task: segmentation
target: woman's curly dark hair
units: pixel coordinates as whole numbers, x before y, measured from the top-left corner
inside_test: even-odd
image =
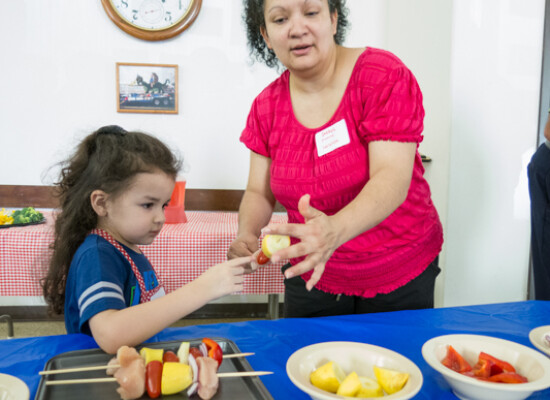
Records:
[[[246,26],[247,36],[250,55],[253,60],[263,62],[269,67],[278,67],[280,64],[274,52],[268,48],[261,34],[260,29],[265,28],[264,9],[264,0],[244,0],[243,20]],[[349,27],[348,14],[348,10],[345,4],[345,0],[328,0],[330,14],[337,12],[338,16],[337,29],[334,39],[336,44],[342,44],[345,38],[347,28]]]

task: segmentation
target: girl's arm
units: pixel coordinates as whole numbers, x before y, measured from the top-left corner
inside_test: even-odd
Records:
[[[250,169],[247,187],[243,196],[239,209],[239,220],[237,236],[229,248],[228,255],[229,259],[237,257],[247,256],[253,254],[258,248],[258,240],[262,228],[266,226],[270,221],[275,203],[275,199],[270,187],[270,170],[271,160],[264,156],[251,152],[250,161]]]
[[[309,205],[309,195],[303,196],[300,200],[298,209],[305,219],[305,224],[285,224],[269,225],[265,232],[290,235],[301,240],[299,243],[275,253],[270,260],[276,262],[282,259],[292,258],[308,255],[303,261],[286,270],[285,274],[288,279],[313,269],[314,271],[306,286],[310,291],[319,280],[324,270],[325,264],[339,246],[380,223],[398,208],[406,198],[410,185],[416,150],[416,143],[405,143],[389,141],[378,141],[369,143],[369,180],[355,199],[333,216],[329,216]]]
[[[213,266],[196,279],[184,286],[164,296],[154,300],[120,310],[108,310],[98,313],[90,319],[89,323],[92,334],[97,343],[105,352],[114,354],[121,345],[134,346],[141,343],[190,313],[198,309],[210,301],[231,293],[243,291],[243,282],[244,264],[250,263],[251,257],[238,258]]]

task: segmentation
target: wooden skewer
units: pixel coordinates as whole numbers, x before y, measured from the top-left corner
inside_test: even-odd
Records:
[[[119,368],[121,365],[115,364],[113,365],[104,365],[84,367],[69,368],[65,369],[50,370],[40,371],[38,375],[49,375],[65,373],[82,372],[98,370],[113,368]],[[250,353],[236,353],[223,355],[223,358],[233,358],[250,356],[256,353],[248,352]]]
[[[89,378],[83,379],[61,380],[56,380],[46,381],[46,385],[48,386],[55,385],[76,384],[89,383],[99,383],[112,382],[116,382],[116,378],[112,377],[107,377],[103,378]]]
[[[49,375],[65,373],[80,372],[99,370],[111,368],[118,368],[121,366],[119,365],[100,365],[98,366],[80,367],[63,369],[51,370],[47,370],[41,371],[40,370],[39,375]]]
[[[251,356],[255,354],[256,353],[250,352],[246,352],[248,353],[242,353],[224,354],[223,357],[225,359],[241,357]]]
[[[260,376],[273,374],[273,372],[269,371],[245,371],[241,372],[233,372],[217,373],[218,378],[235,377],[241,377],[256,376]]]
[[[56,385],[77,384],[90,383],[94,383],[117,382],[116,378],[112,377],[107,377],[103,378],[91,378],[81,379],[59,380],[54,380],[46,381],[46,386]],[[245,371],[241,372],[235,372],[217,373],[218,378],[239,377],[249,377],[266,375],[273,374],[273,372],[267,371]]]

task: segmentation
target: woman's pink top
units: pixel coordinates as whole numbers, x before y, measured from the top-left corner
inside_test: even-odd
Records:
[[[305,128],[296,118],[293,112],[289,89],[289,71],[285,72],[258,95],[253,104],[240,140],[251,150],[271,159],[271,188],[275,197],[287,210],[289,223],[303,223],[304,219],[297,210],[298,200],[304,194],[311,194],[311,205],[329,215],[335,214],[353,200],[369,180],[368,142],[385,140],[421,143],[424,113],[422,102],[422,93],[412,73],[395,55],[383,50],[368,48],[359,56],[340,104],[333,116],[326,124],[316,129]],[[443,241],[442,227],[436,210],[432,202],[429,186],[423,176],[424,170],[420,156],[417,152],[410,186],[406,201],[381,223],[340,246],[332,255],[316,288],[329,293],[373,297],[379,293],[388,293],[407,283],[424,271],[440,252]],[[342,119],[348,131],[333,139],[337,144],[326,142],[330,150],[325,154],[319,156],[315,135],[328,128],[342,126]],[[310,271],[301,276],[307,281],[311,275]],[[291,260],[292,264],[298,263],[302,258]],[[344,144],[349,134],[349,144]]]

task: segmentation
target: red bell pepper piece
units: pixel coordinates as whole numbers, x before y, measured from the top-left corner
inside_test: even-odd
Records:
[[[462,373],[473,370],[468,362],[449,344],[446,356],[442,361],[442,364],[451,369],[457,372]]]
[[[154,360],[149,362],[146,366],[146,390],[149,397],[153,399],[159,397],[161,393],[162,371],[163,365],[159,360]]]
[[[498,365],[494,364],[493,364],[491,368],[491,376],[499,374],[503,372],[502,367]]]
[[[473,374],[473,376],[481,378],[487,378],[491,376],[492,374],[492,368],[494,365],[493,361],[486,359],[479,359],[477,363],[474,366],[472,370]]]
[[[528,381],[527,378],[517,373],[513,372],[502,372],[504,373],[497,374],[490,377],[489,376],[489,381],[493,382],[508,383],[516,384],[520,383],[524,383]]]
[[[499,359],[489,354],[482,352],[480,352],[479,356],[479,360],[488,360],[492,361],[495,365],[495,366],[500,367],[501,371],[504,372],[516,372],[515,368],[509,363],[505,361]],[[495,373],[497,372],[495,369]]]
[[[218,343],[211,339],[207,338],[203,338],[202,342],[207,346],[208,354],[209,357],[217,361],[218,363],[218,368],[221,364],[223,359],[223,352],[221,348],[218,344]]]

